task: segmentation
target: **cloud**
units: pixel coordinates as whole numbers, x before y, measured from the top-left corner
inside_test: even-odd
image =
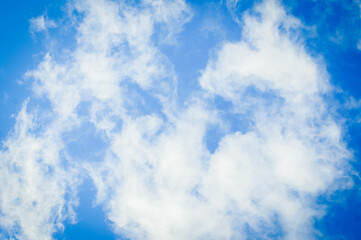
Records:
[[[75,219],[72,207],[76,206],[76,187],[83,175],[89,175],[97,188],[96,202],[102,205],[114,231],[131,239],[218,239],[271,238],[277,235],[287,239],[307,239],[316,237],[312,222],[324,214],[324,207],[316,203],[317,197],[349,186],[350,182],[346,180],[347,160],[351,157],[342,138],[342,130],[322,96],[332,90],[323,62],[306,53],[299,31],[302,27],[300,20],[289,15],[278,2],[269,0],[255,6],[254,13],[243,15],[242,39],[238,42],[223,42],[210,58],[199,79],[201,90],[193,93],[187,102],[178,103],[177,94],[177,76],[172,64],[160,49],[163,44],[172,42],[193,14],[184,1],[141,1],[138,5],[123,2],[86,0],[69,2],[70,18],[79,20],[74,24],[76,46],[65,55],[51,52],[46,54],[40,64],[26,75],[33,80],[34,101],[46,100],[52,107],[39,110],[42,114],[27,110],[26,103],[18,115],[15,131],[5,142],[1,155],[0,171],[3,184],[0,189],[1,225],[13,236],[24,239],[50,239],[52,233],[62,228],[62,223],[66,218]],[[100,136],[105,145],[96,162],[72,156],[68,150],[70,144],[64,135],[76,134],[90,124],[95,135]],[[214,125],[220,129],[219,144],[213,153],[207,145],[208,133]],[[222,115],[225,111],[237,121],[237,130],[229,129],[230,120]],[[231,108],[223,109],[215,104],[216,98],[230,102]],[[241,128],[245,121],[249,127]]]
[[[316,234],[312,225],[313,219],[324,215],[323,207],[316,204],[316,197],[333,189],[348,187],[349,182],[342,182],[346,160],[351,157],[342,140],[341,129],[328,113],[328,109],[321,95],[330,90],[327,74],[321,61],[313,58],[307,54],[297,33],[301,25],[300,21],[287,14],[280,5],[271,0],[257,6],[255,10],[261,17],[246,15],[242,41],[235,43],[225,43],[214,58],[210,60],[200,79],[200,83],[209,98],[216,95],[233,102],[233,115],[244,110],[250,115],[253,127],[245,133],[237,132],[225,133],[213,155],[209,152],[205,143],[205,138],[209,124],[222,122],[226,125],[227,119],[221,119],[208,97],[197,98],[183,110],[178,109],[178,114],[165,122],[155,117],[134,118],[124,124],[121,132],[115,135],[104,163],[89,170],[98,188],[98,201],[104,203],[110,220],[114,223],[114,228],[131,239],[197,239],[210,238],[217,239],[244,238],[250,234],[261,238],[279,234],[288,239],[298,239],[313,238]]]
[[[244,222],[249,224],[257,232],[262,232],[261,227],[266,223],[272,223],[272,216],[277,215],[283,232],[288,239],[312,238],[312,218],[322,215],[313,201],[316,196],[332,188],[332,184],[343,177],[341,169],[350,156],[342,140],[341,129],[328,113],[327,107],[321,95],[330,88],[323,64],[307,54],[297,34],[297,30],[301,25],[298,20],[286,14],[283,8],[275,1],[265,1],[254,9],[260,16],[244,15],[243,41],[236,43],[225,43],[214,58],[210,60],[200,80],[201,87],[213,94],[232,101],[235,111],[246,111],[253,122],[253,128],[245,134],[236,133],[223,138],[218,149],[211,159],[210,173],[205,187],[210,199],[217,194],[218,198],[215,204],[223,203],[220,208],[227,208],[227,202],[235,202],[236,210],[245,217]]]
[[[162,1],[145,1],[138,7],[110,1],[85,1],[70,3],[69,7],[74,15],[83,14],[75,26],[77,43],[76,48],[69,56],[59,56],[48,52],[36,69],[26,73],[27,77],[33,80],[34,103],[39,104],[40,110],[33,109],[28,112],[25,103],[17,118],[15,132],[5,141],[1,155],[2,162],[1,171],[3,185],[1,191],[1,225],[10,236],[21,239],[51,239],[52,233],[63,230],[63,221],[68,218],[75,222],[73,207],[77,205],[76,189],[84,172],[85,166],[78,162],[76,157],[69,155],[68,144],[65,135],[72,135],[86,124],[92,124],[99,133],[103,136],[110,146],[119,125],[135,116],[140,114],[138,108],[148,104],[144,99],[138,99],[139,94],[149,92],[149,98],[165,111],[171,111],[176,79],[166,58],[157,50],[152,40],[153,31],[156,26],[165,26],[162,30],[169,41],[181,30],[181,25],[189,19],[190,11],[183,1],[174,1],[167,4]],[[31,20],[34,31],[43,31],[54,25],[42,16]],[[44,100],[50,102],[51,108],[44,107]],[[168,106],[162,106],[166,101]]]
[[[0,225],[8,231],[10,235],[18,239],[51,239],[51,234],[63,227],[62,222],[68,217],[73,218],[73,208],[77,202],[66,202],[66,194],[72,192],[71,189],[77,185],[76,177],[72,177],[73,171],[71,168],[65,170],[61,162],[60,155],[63,145],[58,132],[52,129],[59,129],[59,127],[53,125],[41,130],[39,134],[33,133],[36,127],[35,116],[27,112],[27,102],[25,102],[17,117],[14,131],[3,144],[3,148],[0,154],[1,161],[0,170],[1,179],[0,202],[1,213],[0,218]],[[69,178],[73,181],[68,182]]]
[[[57,26],[55,22],[47,17],[45,14],[44,14],[34,18],[32,18],[29,20],[30,24],[30,30],[32,34],[36,33],[37,32],[41,32],[46,31],[51,28],[55,28]]]

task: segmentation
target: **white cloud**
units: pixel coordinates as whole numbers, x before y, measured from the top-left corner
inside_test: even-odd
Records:
[[[89,174],[97,187],[97,203],[102,204],[115,231],[133,239],[245,239],[250,231],[262,238],[281,231],[286,239],[308,239],[314,237],[313,219],[323,215],[322,207],[314,202],[320,194],[347,186],[345,182],[338,180],[343,177],[346,160],[350,155],[343,143],[341,129],[329,113],[321,95],[330,89],[327,74],[321,61],[308,55],[297,32],[303,23],[286,13],[276,1],[266,1],[255,8],[260,17],[245,14],[242,41],[234,43],[224,43],[208,63],[199,80],[202,90],[184,106],[177,106],[177,78],[170,63],[157,47],[164,41],[152,38],[159,30],[167,41],[172,41],[192,14],[184,1],[142,1],[138,7],[123,2],[88,0],[70,3],[70,8],[82,17],[76,24],[76,47],[69,55],[58,57],[54,54],[47,54],[37,68],[26,74],[34,80],[33,89],[36,94],[51,101],[52,109],[45,125],[39,125],[25,107],[18,116],[15,134],[6,141],[5,148],[1,153],[1,172],[0,205],[3,216],[0,223],[12,234],[16,226],[20,239],[49,239],[65,218],[71,216],[71,205],[76,198],[65,199],[65,195],[75,191],[68,189],[73,181],[78,182],[77,171]],[[91,122],[107,143],[106,153],[97,163],[75,162],[70,155],[65,159],[67,142],[61,137]],[[228,114],[246,113],[251,127],[244,133],[227,131],[228,119],[223,119],[211,100],[215,95],[231,101],[233,106]],[[207,149],[206,136],[211,124],[220,126],[224,134],[214,154]],[[149,103],[150,99],[160,105],[146,112],[139,109]],[[64,165],[68,164],[78,170],[69,171]]]
[[[63,229],[62,223],[67,217],[74,218],[72,208],[76,203],[74,198],[67,203],[65,199],[65,193],[71,193],[68,188],[76,187],[77,183],[73,175],[71,168],[64,169],[60,159],[60,151],[62,150],[63,144],[58,132],[52,129],[58,126],[49,126],[49,128],[43,129],[39,135],[34,134],[36,124],[33,115],[27,112],[27,102],[17,116],[15,130],[13,134],[3,143],[3,149],[0,153],[1,162],[0,163],[0,205],[1,211],[0,224],[3,228],[7,229],[10,234],[18,239],[51,239],[51,234],[57,230]]]
[[[281,96],[291,100],[291,98],[297,98],[299,94],[306,95],[317,93],[320,87],[325,85],[325,78],[317,67],[314,60],[303,50],[300,42],[291,39],[297,37],[295,33],[301,24],[297,19],[286,15],[282,8],[280,8],[268,1],[268,3],[256,7],[256,11],[262,12],[262,20],[251,16],[245,16],[243,20],[245,24],[242,34],[244,41],[236,43],[226,43],[221,49],[216,62],[210,61],[200,80],[202,87],[209,91],[233,100],[247,88],[252,85],[261,91],[272,90],[280,92]]]
[[[277,214],[284,232],[288,239],[303,239],[312,237],[312,218],[323,214],[313,204],[313,197],[331,188],[334,181],[341,178],[344,161],[350,156],[342,140],[340,128],[328,114],[325,104],[320,95],[329,88],[328,80],[323,65],[308,55],[297,37],[297,29],[300,25],[299,21],[286,14],[281,6],[273,1],[267,1],[254,9],[262,15],[258,17],[248,15],[244,17],[243,41],[236,43],[226,43],[219,51],[215,59],[211,59],[200,80],[202,87],[211,93],[232,101],[237,112],[246,110],[252,116],[254,128],[246,134],[235,133],[222,139],[219,149],[212,157],[210,171],[205,189],[209,199],[217,195],[215,203],[223,210],[228,202],[235,201],[238,210],[245,217],[244,221],[260,231],[263,221],[269,222],[273,215]],[[258,98],[249,97],[250,90],[258,92]]]
[[[245,238],[248,232],[244,230],[247,225],[260,237],[281,230],[287,239],[306,239],[315,237],[311,219],[323,215],[322,207],[316,205],[315,200],[318,195],[336,188],[348,186],[336,180],[343,177],[342,169],[349,154],[342,141],[340,128],[327,113],[326,107],[320,95],[329,89],[327,75],[321,63],[307,54],[296,34],[301,25],[298,20],[286,14],[282,7],[270,0],[256,7],[262,18],[245,16],[244,39],[238,43],[226,43],[220,50],[215,59],[211,59],[200,80],[201,85],[208,93],[218,95],[233,101],[235,111],[242,111],[245,105],[252,116],[254,127],[245,134],[238,132],[224,136],[214,154],[209,154],[204,141],[208,123],[221,120],[208,109],[206,99],[202,98],[194,105],[190,105],[167,123],[157,118],[137,118],[125,123],[121,132],[114,135],[112,146],[100,171],[98,166],[90,171],[99,189],[98,201],[105,202],[108,215],[118,231],[134,239],[228,239],[234,237]],[[258,98],[246,92],[251,87],[270,96]],[[148,121],[158,123],[148,125]]]
[[[32,18],[29,20],[30,24],[30,31],[33,33],[39,32],[46,31],[51,28],[55,28],[57,26],[55,22],[47,17],[45,14],[44,14],[34,18]]]
[[[107,139],[112,139],[118,123],[132,118],[133,108],[139,104],[143,104],[143,100],[137,98],[130,84],[137,84],[142,91],[149,91],[160,104],[173,101],[175,79],[171,68],[167,69],[170,65],[157,49],[151,39],[155,25],[167,25],[169,40],[181,29],[181,25],[189,18],[189,10],[183,1],[174,1],[169,5],[162,1],[154,2],[145,2],[138,8],[113,1],[85,1],[70,3],[73,10],[84,15],[77,27],[77,49],[69,55],[57,58],[48,53],[36,69],[25,74],[34,80],[33,89],[39,99],[44,97],[50,101],[52,108],[39,115],[39,122],[30,120],[35,113],[28,113],[25,106],[18,116],[15,134],[7,139],[1,152],[2,164],[1,169],[3,185],[1,191],[1,225],[11,236],[21,239],[51,239],[51,235],[62,228],[62,223],[68,216],[74,220],[72,205],[76,205],[76,198],[72,195],[82,174],[78,176],[79,172],[83,167],[68,155],[62,138],[64,133],[70,134],[81,127],[82,123],[90,121]],[[31,20],[33,31],[43,31],[54,25],[42,16]],[[80,117],[78,111],[82,104],[89,104],[85,110],[87,117]],[[164,108],[172,108],[171,104]]]

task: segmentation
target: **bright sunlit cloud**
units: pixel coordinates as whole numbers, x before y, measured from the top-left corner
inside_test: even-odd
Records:
[[[35,67],[26,71],[23,76],[31,85],[31,96],[27,97],[16,117],[16,124],[4,140],[0,154],[0,237],[12,239],[52,239],[78,223],[79,189],[85,179],[90,179],[95,187],[95,196],[87,196],[103,210],[109,230],[121,239],[313,239],[327,236],[314,224],[328,214],[328,206],[319,199],[331,197],[335,192],[354,188],[349,161],[356,159],[345,138],[346,129],[335,107],[334,88],[327,67],[327,59],[311,51],[306,38],[307,24],[292,14],[281,1],[271,0],[257,1],[240,12],[242,1],[214,3],[219,15],[209,14],[199,21],[200,10],[195,4],[181,0],[163,1],[131,1],[87,0],[66,2],[61,18],[52,20],[46,14],[30,19],[30,31],[34,34],[53,28],[54,36],[49,33],[46,40],[52,43]],[[191,79],[183,77],[184,71],[194,71]],[[192,59],[201,54],[205,60],[202,64]],[[229,14],[228,19],[220,14]]]

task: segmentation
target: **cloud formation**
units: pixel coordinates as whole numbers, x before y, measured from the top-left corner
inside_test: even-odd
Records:
[[[30,24],[30,30],[32,34],[36,33],[37,32],[41,32],[46,31],[51,28],[55,28],[57,26],[55,22],[53,20],[49,19],[48,18],[46,14],[44,14],[34,18],[32,18],[29,20]]]
[[[60,153],[63,147],[59,122],[55,121],[36,133],[37,123],[34,114],[28,113],[27,108],[27,102],[25,102],[17,117],[14,131],[3,144],[3,149],[0,153],[1,164],[0,167],[1,176],[0,205],[1,210],[0,221],[0,225],[9,232],[9,235],[18,239],[50,239],[53,232],[63,227],[62,222],[68,217],[72,219],[75,217],[73,208],[78,203],[73,200],[67,199],[66,195],[74,192],[71,190],[77,186],[77,176],[72,168],[65,169],[61,161]]]
[[[98,1],[88,0],[69,3],[69,18],[75,19],[76,45],[70,54],[58,56],[48,53],[36,69],[28,72],[27,76],[33,79],[33,89],[38,99],[47,100],[51,106],[44,115],[28,111],[26,102],[18,115],[14,134],[7,139],[1,153],[0,181],[4,186],[0,186],[1,212],[0,223],[10,235],[22,239],[50,239],[52,234],[60,229],[65,218],[76,220],[72,208],[76,205],[76,187],[82,176],[89,175],[97,188],[96,202],[101,204],[116,233],[131,239],[245,239],[250,236],[258,238],[313,239],[316,235],[312,221],[324,214],[324,208],[316,203],[318,196],[348,186],[350,182],[344,180],[347,160],[351,157],[342,139],[342,130],[322,97],[332,90],[322,60],[310,56],[305,49],[299,31],[302,26],[300,21],[286,12],[279,2],[267,0],[242,16],[242,38],[237,42],[224,42],[210,58],[199,79],[201,90],[195,93],[184,103],[177,100],[177,75],[160,46],[176,42],[177,35],[191,18],[192,12],[184,1],[142,1],[138,4],[104,0]],[[70,154],[65,136],[82,130],[86,124],[92,124],[95,133],[105,145],[96,162],[77,158]],[[213,152],[207,145],[208,135],[214,125],[220,129],[219,143]],[[229,128],[230,120],[223,115],[224,110],[236,120],[237,130]],[[218,99],[229,103],[231,107],[223,110],[214,102]]]

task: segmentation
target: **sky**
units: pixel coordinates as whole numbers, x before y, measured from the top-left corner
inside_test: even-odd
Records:
[[[0,8],[0,239],[24,240],[41,239],[73,240],[204,239],[361,239],[361,0],[221,0],[217,1],[153,0],[33,0],[1,0]]]

